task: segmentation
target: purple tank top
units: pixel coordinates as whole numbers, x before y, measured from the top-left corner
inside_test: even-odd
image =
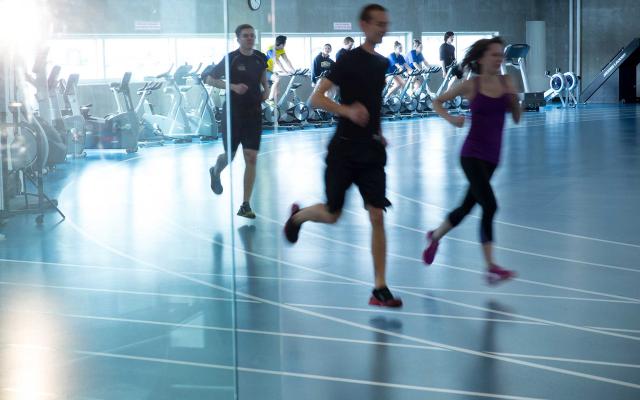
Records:
[[[473,157],[493,163],[497,165],[500,160],[500,156],[505,116],[509,103],[509,96],[506,92],[502,97],[494,98],[482,94],[479,90],[479,80],[478,76],[475,80],[476,94],[470,105],[471,115],[471,127],[468,135],[462,147],[461,156],[466,157]],[[504,84],[502,77],[501,80]]]

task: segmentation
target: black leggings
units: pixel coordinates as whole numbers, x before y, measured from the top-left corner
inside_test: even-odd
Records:
[[[457,226],[470,212],[476,203],[480,204],[483,210],[480,229],[480,239],[482,244],[493,241],[493,219],[497,209],[497,202],[490,183],[490,180],[496,168],[495,164],[479,159],[472,157],[461,157],[461,162],[462,168],[469,182],[469,187],[463,203],[449,214],[448,219],[453,227]]]

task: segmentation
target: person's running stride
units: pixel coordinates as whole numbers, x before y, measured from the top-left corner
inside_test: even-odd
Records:
[[[493,219],[498,207],[490,180],[499,163],[506,111],[511,111],[514,122],[518,124],[521,114],[521,110],[513,83],[508,76],[500,75],[500,69],[503,59],[504,42],[498,37],[490,39],[482,39],[473,44],[468,50],[462,64],[462,68],[470,68],[477,76],[453,88],[434,100],[434,108],[437,113],[456,127],[462,127],[466,118],[462,116],[451,116],[443,107],[443,103],[461,95],[470,100],[471,127],[462,148],[460,161],[463,170],[469,182],[469,187],[463,202],[457,209],[453,210],[437,229],[427,232],[428,245],[423,254],[423,261],[429,265],[433,263],[440,240],[454,227],[461,223],[477,202],[482,208],[482,216],[480,230],[480,238],[487,267],[487,279],[489,283],[495,283],[515,277],[515,272],[502,268],[495,263],[493,255]]]
[[[375,45],[380,43],[388,28],[389,20],[386,9],[375,3],[362,8],[359,24],[367,39],[363,45],[343,55],[325,79],[321,81],[311,100],[313,106],[326,110],[339,116],[339,123],[336,132],[329,145],[326,160],[325,180],[326,202],[301,209],[297,204],[292,204],[290,217],[283,228],[286,239],[292,243],[297,242],[301,225],[308,221],[333,224],[339,219],[348,188],[355,183],[360,191],[372,225],[372,247],[375,281],[369,305],[399,307],[403,304],[400,299],[393,296],[386,284],[386,242],[384,226],[384,209],[392,204],[386,199],[386,177],[385,173],[386,155],[386,142],[381,132],[381,115],[382,91],[385,84],[385,75],[389,60],[375,52]],[[324,95],[335,85],[340,89],[343,104],[338,104]]]
[[[231,159],[233,159],[240,144],[242,144],[245,162],[243,202],[237,215],[252,219],[256,217],[249,203],[255,182],[257,157],[260,146],[262,130],[261,101],[266,99],[268,92],[268,83],[266,75],[267,63],[266,55],[253,49],[256,37],[254,28],[250,25],[244,24],[236,28],[236,36],[240,47],[226,56],[228,60],[230,77],[226,77],[229,81],[231,110],[231,130],[230,134],[231,142]],[[220,175],[228,162],[227,152],[228,148],[226,108],[230,105],[225,103],[222,115],[221,129],[224,148],[224,152],[218,156],[215,166],[209,169],[211,190],[219,196],[223,191]],[[206,80],[214,87],[225,88],[225,59],[215,66]]]

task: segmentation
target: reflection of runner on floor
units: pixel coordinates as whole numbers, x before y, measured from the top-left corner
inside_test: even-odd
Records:
[[[470,100],[471,118],[471,128],[462,148],[460,161],[463,170],[469,182],[469,186],[463,203],[449,214],[438,228],[428,233],[428,245],[423,254],[425,264],[432,264],[441,238],[468,215],[477,202],[482,208],[482,216],[480,230],[480,238],[487,267],[487,279],[491,283],[509,279],[515,276],[515,272],[501,268],[495,263],[493,255],[493,219],[498,207],[490,180],[499,162],[505,116],[506,111],[511,111],[513,119],[518,124],[521,114],[514,86],[509,77],[500,75],[500,69],[503,59],[503,41],[498,37],[494,38],[479,40],[470,47],[462,63],[462,68],[468,67],[479,76],[471,80],[464,81],[433,101],[434,107],[438,114],[457,127],[462,127],[465,119],[463,116],[452,116],[444,110],[443,103],[451,100],[458,96],[462,96]]]
[[[224,60],[217,64],[206,78],[207,82],[216,87],[224,89],[225,60],[229,61],[231,100],[231,135],[227,133],[226,103],[223,110],[221,128],[224,147],[225,152],[219,155],[215,166],[210,168],[211,189],[216,194],[221,194],[223,189],[219,175],[228,164],[227,147],[228,135],[231,139],[231,159],[233,159],[240,144],[242,144],[245,163],[243,202],[238,212],[239,217],[255,218],[255,214],[252,210],[249,203],[255,181],[257,158],[260,145],[262,129],[261,102],[265,100],[268,93],[268,84],[266,76],[266,55],[253,49],[255,42],[255,31],[253,27],[247,24],[236,27],[236,34],[239,45],[239,49],[228,54]]]
[[[385,139],[381,134],[380,120],[383,88],[388,61],[374,50],[376,44],[381,43],[388,26],[388,16],[385,8],[378,5],[370,5],[361,10],[360,25],[367,39],[363,45],[343,55],[312,96],[312,105],[340,116],[338,127],[329,145],[326,160],[325,183],[327,202],[301,209],[295,203],[284,229],[286,239],[293,243],[297,241],[301,225],[307,221],[334,223],[339,219],[347,191],[351,184],[357,184],[364,201],[372,226],[372,249],[375,277],[375,284],[369,304],[396,308],[402,305],[402,301],[392,295],[386,284],[386,242],[383,217],[385,208],[391,204],[385,197],[386,185],[385,167],[386,161]],[[338,104],[324,95],[335,86],[340,89],[342,104]]]

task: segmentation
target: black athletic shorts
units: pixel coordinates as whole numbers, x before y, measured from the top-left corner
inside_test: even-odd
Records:
[[[258,151],[260,147],[262,128],[262,116],[260,108],[254,111],[232,112],[231,117],[231,134],[232,140],[231,147],[232,153],[234,155],[241,143],[243,148]],[[222,109],[221,131],[225,152],[227,151],[227,122],[226,110]]]
[[[386,197],[386,175],[384,170],[386,162],[386,150],[383,144],[378,140],[354,141],[334,136],[329,146],[326,159],[325,182],[325,187],[328,209],[332,213],[337,213],[344,207],[345,195],[351,184],[355,184],[358,188],[363,199],[365,207],[368,205],[383,209],[392,205]]]
[[[463,75],[463,71],[462,70],[458,64],[457,64],[452,67],[449,68],[452,70],[452,75],[456,76],[458,79],[462,79]]]

